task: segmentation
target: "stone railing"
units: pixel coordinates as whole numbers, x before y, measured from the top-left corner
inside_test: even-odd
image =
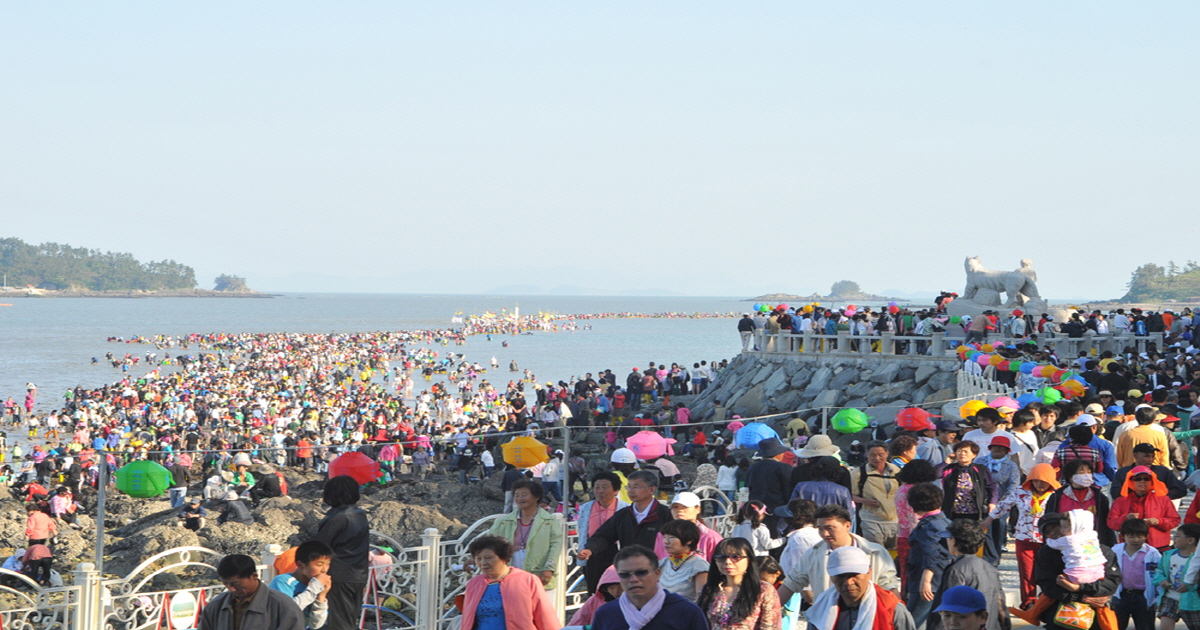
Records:
[[[206,548],[188,547],[167,550],[149,557],[123,578],[103,579],[91,563],[81,563],[73,573],[72,585],[45,589],[24,575],[0,569],[0,628],[7,630],[148,630],[198,627],[198,616],[206,603],[225,590],[215,572],[222,553]],[[457,627],[459,614],[454,602],[474,574],[460,568],[471,560],[465,553],[470,542],[487,531],[497,515],[479,520],[458,537],[447,541],[436,528],[425,529],[420,546],[404,547],[386,535],[371,531],[371,548],[387,553],[393,560],[391,564],[372,566],[362,614],[355,626],[401,630],[449,630]],[[569,561],[578,550],[577,524],[556,513],[555,520],[565,540],[564,551],[558,560],[559,587],[553,591],[553,603],[564,622],[588,599],[582,568]],[[694,488],[711,515],[704,523],[725,536],[731,532],[737,503],[712,486]],[[275,576],[274,561],[284,550],[279,544],[265,547],[259,567],[262,579],[267,583]],[[193,587],[165,590],[159,586],[167,575],[196,582]],[[743,493],[736,501],[747,500]]]
[[[965,342],[965,337],[957,334],[952,336],[944,332],[935,333],[931,336],[907,336],[888,333],[872,336],[855,336],[844,330],[835,335],[783,333],[772,335],[760,330],[754,333],[751,349],[746,353],[776,356],[824,354],[851,356],[953,357],[958,346]],[[1041,336],[1036,340],[1040,348],[1051,347],[1062,361],[1077,358],[1080,352],[1085,352],[1090,356],[1096,356],[1108,350],[1119,356],[1128,349],[1141,354],[1153,348],[1162,350],[1164,337],[1161,332],[1144,336],[1107,334],[1101,335],[1089,334],[1075,339],[1058,334],[1051,337]],[[1012,346],[1029,340],[990,335],[984,338],[983,343],[1002,342]]]

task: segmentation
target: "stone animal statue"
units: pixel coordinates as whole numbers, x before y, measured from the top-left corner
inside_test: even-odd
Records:
[[[977,256],[966,257],[964,265],[967,277],[967,283],[963,293],[963,298],[980,302],[995,300],[999,306],[998,294],[1002,292],[1006,294],[1007,299],[1003,306],[1008,309],[1022,306],[1031,299],[1040,299],[1036,284],[1036,274],[1029,259],[1022,259],[1020,269],[1008,272],[985,269]]]

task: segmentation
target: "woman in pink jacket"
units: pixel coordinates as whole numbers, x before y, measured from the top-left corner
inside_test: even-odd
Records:
[[[562,625],[539,577],[508,565],[513,553],[512,543],[498,536],[484,535],[474,540],[467,549],[480,573],[466,584],[461,630],[560,630]]]
[[[37,505],[32,503],[27,505],[28,518],[27,516],[26,534],[30,546],[37,544],[45,544],[48,539],[57,534],[57,525],[53,519],[48,515],[40,510]]]

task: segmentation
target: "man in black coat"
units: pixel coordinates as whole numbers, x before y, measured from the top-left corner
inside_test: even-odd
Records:
[[[278,476],[272,467],[264,464],[259,466],[257,470],[258,477],[256,483],[250,490],[250,496],[255,505],[263,499],[283,496],[282,487]]]
[[[1094,582],[1077,584],[1068,580],[1064,574],[1065,568],[1062,552],[1046,544],[1038,549],[1035,559],[1034,576],[1042,594],[1059,603],[1081,602],[1097,608],[1108,606],[1111,598],[1116,592],[1122,581],[1120,570],[1116,556],[1108,546],[1101,544],[1101,550],[1105,558],[1105,578]],[[1070,528],[1067,515],[1047,511],[1039,524],[1045,541],[1052,540],[1067,534]],[[1040,620],[1048,627],[1054,627],[1054,619],[1058,606],[1053,604],[1041,616]]]
[[[631,502],[630,506],[618,510],[589,537],[585,548],[578,553],[579,560],[587,560],[590,570],[596,562],[601,573],[611,565],[619,549],[638,544],[653,550],[660,528],[674,519],[670,509],[655,499],[658,481],[655,475],[648,471],[637,470],[627,476],[626,490]]]

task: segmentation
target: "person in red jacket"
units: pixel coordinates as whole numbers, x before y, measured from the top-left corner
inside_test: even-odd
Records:
[[[1165,484],[1147,466],[1136,466],[1129,472],[1120,496],[1113,504],[1108,514],[1107,522],[1110,528],[1119,530],[1124,520],[1131,519],[1144,519],[1150,527],[1147,543],[1162,550],[1171,546],[1170,532],[1180,523],[1180,518],[1172,501],[1168,498]]]

